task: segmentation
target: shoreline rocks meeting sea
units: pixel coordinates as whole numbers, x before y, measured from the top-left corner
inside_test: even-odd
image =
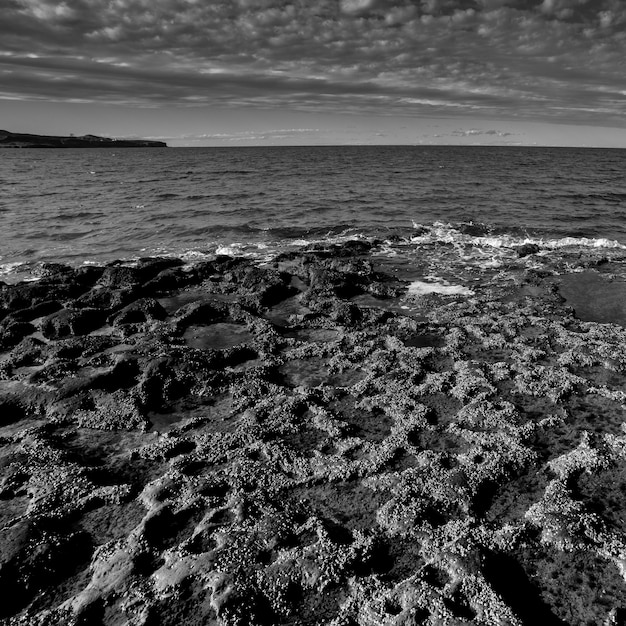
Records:
[[[575,624],[626,624],[626,350],[622,303],[624,249],[561,250],[557,259],[536,245],[524,246],[473,283],[437,286],[378,254],[376,241],[347,241],[282,253],[264,262],[222,255],[190,264],[171,256],[77,267],[44,263],[37,280],[0,285],[0,625],[348,625]]]
[[[167,144],[163,142],[138,138],[128,139],[122,139],[103,137],[91,134],[79,136],[55,136],[20,133],[16,133],[0,129],[0,149],[53,149],[115,148],[166,148]]]

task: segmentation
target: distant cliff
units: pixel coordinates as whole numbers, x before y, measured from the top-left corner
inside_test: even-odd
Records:
[[[139,139],[133,140],[112,139],[91,135],[65,137],[61,136],[48,136],[29,134],[13,133],[8,131],[0,130],[0,148],[111,148],[156,147],[160,148],[168,146],[164,142]]]

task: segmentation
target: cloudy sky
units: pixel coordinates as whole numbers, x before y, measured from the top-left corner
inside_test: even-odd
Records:
[[[365,143],[599,145],[626,147],[626,2],[622,0],[64,0],[0,0],[0,128],[21,132],[158,137],[173,145],[243,145]]]

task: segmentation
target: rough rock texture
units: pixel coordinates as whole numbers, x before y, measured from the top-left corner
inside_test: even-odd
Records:
[[[626,623],[626,472],[626,329],[579,319],[558,291],[558,268],[523,265],[537,250],[520,250],[510,269],[511,280],[477,285],[474,296],[406,296],[408,283],[386,273],[364,243],[285,254],[262,266],[224,256],[192,267],[166,258],[82,270],[50,265],[39,282],[0,286],[0,585],[0,623],[8,625],[296,625],[622,624]]]

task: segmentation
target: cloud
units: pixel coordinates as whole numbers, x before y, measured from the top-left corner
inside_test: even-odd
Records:
[[[341,9],[343,13],[353,14],[365,12],[373,9],[377,4],[376,0],[340,0],[339,4]]]
[[[196,0],[111,0],[107,3],[90,0],[5,0],[0,28],[0,86],[6,97],[33,99],[75,99],[98,102],[128,102],[142,107],[167,104],[281,107],[348,112],[375,112],[392,115],[449,115],[452,110],[506,119],[559,119],[624,125],[623,52],[625,44],[626,4],[618,0],[216,0],[207,3]]]
[[[224,133],[213,133],[186,135],[179,139],[190,140],[196,142],[216,141],[221,142],[243,142],[258,141],[269,142],[289,138],[311,136],[321,133],[320,129],[300,128],[291,128],[287,129],[252,130]]]
[[[364,109],[375,110],[384,104],[390,112],[415,110],[420,107],[452,107],[489,108],[503,106],[503,96],[481,92],[469,93],[452,85],[433,87],[383,85],[374,80],[329,79],[325,77],[297,78],[287,74],[257,74],[241,71],[233,74],[228,72],[203,73],[152,67],[148,68],[110,62],[104,63],[82,58],[54,58],[30,56],[0,56],[0,71],[6,72],[3,84],[5,91],[11,88],[33,98],[45,83],[48,98],[61,99],[69,93],[75,98],[86,99],[104,97],[111,101],[138,104],[144,101],[150,104],[175,100],[180,104],[190,106],[204,104],[227,104],[231,102],[268,104],[267,98],[290,106],[305,107],[308,103],[326,109],[341,110],[346,107],[346,99],[350,99]]]
[[[479,129],[474,128],[465,130],[458,129],[453,131],[450,135],[457,137],[472,137],[481,136],[504,137],[512,136],[514,134],[510,132],[492,129]]]

